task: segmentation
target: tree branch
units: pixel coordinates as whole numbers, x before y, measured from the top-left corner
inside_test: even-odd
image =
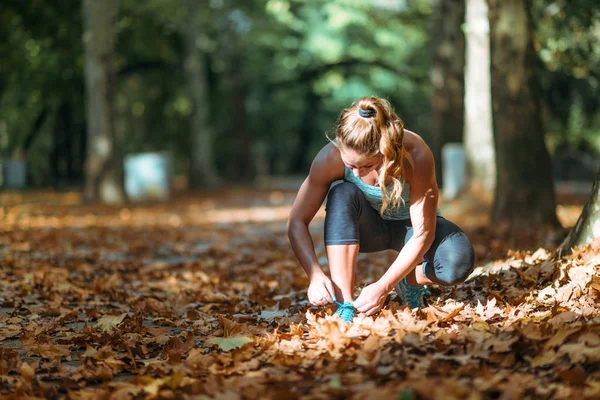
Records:
[[[158,61],[145,61],[135,62],[126,65],[121,68],[117,73],[119,77],[125,77],[132,74],[140,72],[145,72],[155,70],[161,70],[173,72],[177,71],[180,69],[177,65],[165,63],[164,61]]]
[[[398,75],[398,77],[410,80],[420,84],[426,82],[428,79],[427,75],[417,71],[417,70],[399,67],[390,65],[385,62],[378,60],[347,59],[338,62],[325,64],[309,69],[304,70],[296,77],[292,79],[273,82],[266,84],[270,89],[286,87],[305,82],[313,81],[325,73],[338,68],[356,67],[365,66],[372,66],[382,68]]]

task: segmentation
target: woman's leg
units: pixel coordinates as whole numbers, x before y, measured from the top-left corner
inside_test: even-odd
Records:
[[[423,285],[438,284],[430,279],[422,272],[422,263],[420,268],[419,265],[414,269],[406,276],[406,280],[409,286],[419,286]]]
[[[407,278],[409,285],[419,285],[432,283],[444,286],[452,286],[464,282],[472,271],[474,267],[475,259],[473,247],[470,241],[464,232],[455,224],[441,217],[437,217],[436,232],[433,244],[423,257],[424,263],[412,273]],[[412,227],[409,227],[406,232],[404,243],[409,240],[413,233]]]
[[[332,188],[329,193],[326,208],[325,231],[325,243],[332,278],[338,299],[344,301],[353,301],[353,295],[356,259],[359,252],[366,253],[391,249],[399,251],[414,234],[409,220],[395,221],[384,221],[370,205],[360,190],[353,184],[345,182]],[[411,272],[406,278],[407,286],[413,286],[430,284],[455,285],[465,280],[473,269],[474,263],[474,252],[470,241],[459,227],[442,217],[437,217],[435,240],[423,258],[424,263]],[[422,290],[414,295],[422,295]]]
[[[435,238],[429,250],[425,253],[422,264],[418,266],[396,285],[395,290],[400,295],[402,302],[413,308],[424,306],[423,297],[430,293],[421,285],[434,284],[447,286],[455,285],[464,281],[473,269],[474,263],[474,253],[473,248],[468,238],[460,228],[451,222],[441,217],[437,217]],[[391,224],[391,228],[394,232],[394,249],[399,251],[413,235],[413,229],[410,221],[395,221]]]
[[[356,259],[359,252],[368,252],[386,250],[389,246],[391,237],[384,221],[370,205],[359,188],[349,182],[344,182],[333,187],[329,192],[326,207],[325,230],[324,234],[327,255],[331,274],[331,278],[334,285],[338,301],[353,302],[353,292],[355,280],[355,269]],[[367,242],[360,238],[368,238]]]
[[[329,262],[331,277],[334,287],[336,297],[339,302],[351,302],[354,300],[353,295],[353,291],[355,283],[355,268],[356,260],[359,250],[359,244],[349,244],[347,245],[332,245],[326,246],[326,251]]]

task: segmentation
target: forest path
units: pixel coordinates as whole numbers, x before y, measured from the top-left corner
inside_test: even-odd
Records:
[[[427,308],[407,310],[392,293],[382,312],[374,318],[359,316],[349,327],[332,316],[333,307],[312,308],[306,299],[307,280],[292,254],[285,231],[285,220],[295,193],[281,190],[258,191],[245,188],[223,192],[184,194],[166,204],[150,204],[125,207],[83,206],[77,193],[1,193],[0,274],[0,395],[83,398],[111,395],[120,398],[180,397],[186,394],[222,398],[370,398],[380,396],[410,398],[482,398],[504,394],[509,398],[578,398],[600,394],[599,253],[586,247],[568,259],[555,259],[551,251],[559,234],[537,228],[508,237],[508,230],[486,224],[482,206],[454,203],[447,204],[447,217],[461,224],[474,242],[479,266],[468,281],[455,289],[432,287]],[[388,267],[391,254],[360,255],[357,270],[358,286],[372,282]],[[311,228],[320,260],[324,262],[321,211]],[[564,202],[565,218],[576,219],[581,204]]]

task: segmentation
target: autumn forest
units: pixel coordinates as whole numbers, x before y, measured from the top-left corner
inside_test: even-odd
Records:
[[[6,399],[474,399],[600,399],[600,6],[594,0],[317,0],[83,0],[79,1],[3,0],[0,9],[0,399]],[[320,149],[327,144],[341,112],[361,96],[386,98],[409,130],[421,136],[433,154],[441,213],[462,228],[472,244],[476,264],[466,281],[455,286],[428,285],[424,306],[410,308],[400,294],[390,290],[381,309],[371,317],[359,312],[349,324],[336,315],[336,303],[317,306],[308,301],[309,280],[292,247],[288,220],[298,191]],[[398,253],[390,250],[357,255],[356,295],[388,271]],[[326,275],[331,273],[324,239],[326,210],[322,205],[308,227],[316,258]]]

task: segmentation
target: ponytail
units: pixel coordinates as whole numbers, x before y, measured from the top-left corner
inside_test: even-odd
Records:
[[[404,159],[406,155],[406,151],[403,145],[404,131],[404,123],[399,119],[388,121],[382,130],[382,134],[380,142],[380,152],[383,156],[383,162],[379,172],[379,177],[378,182],[383,194],[383,202],[380,214],[382,215],[388,207],[397,208],[403,200],[401,196],[403,188],[403,182],[399,179],[404,177]],[[392,180],[390,192],[385,184],[388,179]]]

